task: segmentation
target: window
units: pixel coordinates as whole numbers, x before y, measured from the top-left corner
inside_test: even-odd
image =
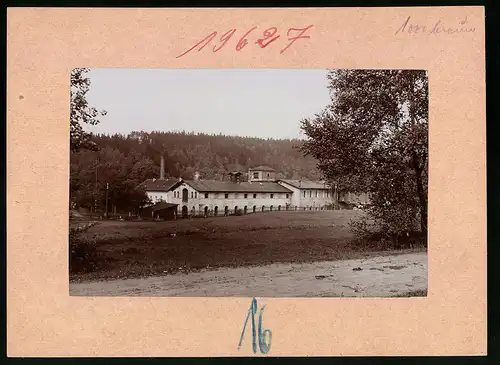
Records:
[[[253,178],[257,179],[258,177],[259,179],[259,173],[258,172],[254,172],[253,174]]]
[[[270,173],[267,173],[267,178],[271,177],[270,176]]]
[[[286,198],[289,198],[289,194],[286,194]]]
[[[311,199],[312,195],[312,191],[309,192],[309,196]]]
[[[197,198],[197,192],[193,193],[195,194],[195,198]]]
[[[194,192],[191,192],[191,198],[195,197],[194,196]]]
[[[305,199],[306,195],[306,191],[303,192],[303,196]]]
[[[257,198],[257,194],[253,194],[253,198]]]
[[[271,200],[274,196],[274,194],[270,194],[270,195]]]
[[[248,198],[248,194],[244,194],[244,197],[245,199]]]
[[[228,193],[225,193],[225,197],[227,200],[228,196]]]
[[[209,195],[208,193],[205,193],[204,197],[207,199],[208,199]]]
[[[318,191],[315,192],[315,197],[318,197]]]

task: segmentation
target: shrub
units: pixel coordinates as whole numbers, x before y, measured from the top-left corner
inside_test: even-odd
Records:
[[[93,226],[95,224],[90,224],[86,226],[75,228],[70,228],[69,235],[69,268],[71,273],[86,273],[96,271],[98,260],[98,253],[96,248],[95,239],[85,239],[79,234],[83,231]]]
[[[358,238],[355,242],[359,245],[367,246],[372,248],[383,249],[395,249],[410,248],[427,247],[427,237],[426,232],[424,233],[414,230],[408,230],[403,233],[398,233],[392,232],[382,225],[380,225],[370,222],[365,219],[354,220],[349,223],[351,230],[355,233]]]

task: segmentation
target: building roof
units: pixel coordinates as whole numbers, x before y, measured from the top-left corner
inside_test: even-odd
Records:
[[[178,206],[178,204],[169,203],[165,202],[159,202],[152,206],[148,207],[150,209],[153,211],[156,211],[166,209],[173,208]]]
[[[261,166],[254,167],[249,169],[249,171],[268,171],[273,172],[276,170],[270,167],[261,165]]]
[[[140,187],[144,187],[146,191],[158,191],[165,192],[169,191],[173,188],[178,184],[182,182],[177,179],[148,179],[143,182],[143,183],[138,186]]]
[[[286,180],[282,179],[278,181],[281,181],[294,187],[302,189],[329,189],[331,188],[326,182],[320,181],[295,180]]]
[[[241,183],[227,181],[207,180],[184,180],[185,183],[189,185],[194,189],[200,192],[240,192],[257,193],[261,192],[272,193],[290,193],[291,191],[285,187],[275,182],[239,182]]]

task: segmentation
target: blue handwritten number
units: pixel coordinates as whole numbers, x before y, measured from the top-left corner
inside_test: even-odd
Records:
[[[238,347],[238,351],[240,349],[242,344],[247,324],[250,317],[252,321],[252,344],[253,352],[256,353],[257,351],[257,336],[260,352],[264,354],[268,353],[270,349],[272,340],[272,330],[262,330],[262,318],[265,307],[265,305],[260,309],[259,314],[258,326],[256,330],[255,319],[255,315],[257,312],[257,300],[253,298],[246,317],[240,340]]]

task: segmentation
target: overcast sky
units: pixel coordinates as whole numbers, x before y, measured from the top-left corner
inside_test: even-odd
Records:
[[[307,70],[303,69],[93,69],[88,74],[92,82],[90,91],[87,95],[89,103],[99,109],[104,109],[109,113],[102,118],[100,125],[87,127],[88,130],[98,133],[118,133],[127,134],[134,130],[151,131],[186,131],[269,138],[298,138],[302,135],[298,124],[302,118],[309,117],[321,111],[329,102],[329,94],[327,89],[326,70],[322,69]]]

